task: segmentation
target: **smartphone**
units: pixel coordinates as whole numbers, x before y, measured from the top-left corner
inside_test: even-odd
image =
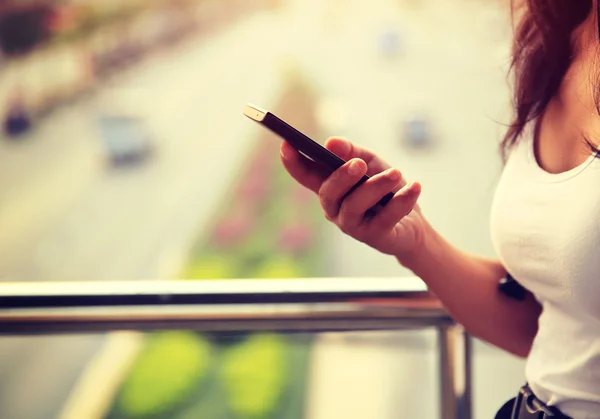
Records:
[[[347,162],[311,139],[272,113],[262,109],[252,104],[247,104],[244,109],[244,115],[267,128],[276,134],[306,157],[327,169],[331,173],[332,173]],[[346,193],[345,197],[351,193],[362,184],[370,178],[366,174]],[[393,198],[394,194],[390,192],[379,201],[377,205],[384,206]]]

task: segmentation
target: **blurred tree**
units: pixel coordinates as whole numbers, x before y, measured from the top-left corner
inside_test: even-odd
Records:
[[[23,54],[29,52],[39,44],[47,40],[50,34],[49,28],[47,24],[52,13],[52,6],[48,4],[32,4],[23,6],[16,6],[9,9],[5,9],[0,15],[0,47],[5,55],[9,56]]]

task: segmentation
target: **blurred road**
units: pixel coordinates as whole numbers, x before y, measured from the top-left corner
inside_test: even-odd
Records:
[[[246,19],[231,29],[207,40],[192,41],[179,50],[152,59],[143,66],[121,77],[95,98],[54,115],[24,141],[16,143],[1,142],[0,155],[12,165],[3,165],[0,176],[2,195],[0,202],[0,276],[7,280],[47,281],[108,280],[169,277],[173,275],[198,229],[207,224],[223,195],[252,144],[255,127],[241,115],[244,104],[251,100],[269,106],[277,97],[282,85],[280,57],[286,56],[285,23],[273,13],[260,13]],[[41,419],[55,416],[79,372],[103,341],[101,336],[84,337],[2,338],[0,342],[0,418],[5,419]],[[104,164],[94,124],[95,111],[110,102],[113,96],[136,98],[159,141],[156,154],[147,164],[114,170]],[[269,42],[269,48],[257,49],[254,45]]]
[[[0,142],[0,280],[61,281],[165,278],[173,275],[191,240],[210,219],[250,146],[257,128],[240,115],[243,105],[249,101],[268,107],[275,101],[283,83],[282,70],[295,61],[313,81],[323,96],[322,114],[329,134],[343,135],[379,152],[411,178],[423,182],[422,205],[432,223],[463,249],[491,254],[487,229],[487,214],[500,164],[494,160],[502,127],[494,121],[506,122],[507,101],[505,75],[508,52],[499,4],[464,0],[454,2],[381,0],[369,3],[358,0],[293,0],[280,12],[260,12],[214,37],[191,42],[172,52],[157,56],[126,74],[88,100],[54,114],[23,142]],[[41,419],[55,416],[80,371],[102,343],[103,336],[80,337],[4,338],[0,340],[0,418],[5,419]],[[93,120],[98,110],[120,96],[131,94],[159,140],[156,155],[140,166],[115,170],[105,166]],[[341,276],[399,276],[403,273],[394,261],[344,237],[331,229],[334,273]],[[407,117],[424,114],[431,117],[436,135],[436,147],[417,153],[404,148],[400,140],[401,124]],[[385,55],[381,40],[389,32],[399,35],[399,54]],[[336,347],[321,346],[316,359],[330,359]],[[371,409],[372,417],[391,417],[388,403],[378,415]],[[328,409],[322,405],[315,417],[327,417]],[[372,364],[384,372],[389,363]],[[314,371],[326,374],[328,370],[317,366]]]
[[[253,45],[269,39],[277,39],[284,22],[266,14],[259,14],[215,38],[191,42],[177,51],[159,55],[105,87],[91,100],[62,111],[43,123],[29,138],[19,142],[2,142],[0,151],[10,164],[0,170],[3,198],[0,202],[0,276],[6,279],[36,281],[105,280],[154,276],[157,270],[150,264],[161,259],[160,252],[151,255],[144,246],[162,243],[169,247],[165,240],[190,226],[178,227],[183,222],[182,207],[197,222],[212,211],[221,196],[219,192],[236,173],[232,168],[241,161],[251,145],[253,128],[241,115],[242,107],[250,98],[268,104],[275,99],[280,88],[280,73],[283,42],[271,41],[268,49],[252,49]],[[158,142],[156,154],[151,160],[137,167],[115,169],[108,167],[102,155],[102,150],[94,119],[99,110],[121,106],[123,101],[147,121]],[[138,261],[135,254],[146,255]]]

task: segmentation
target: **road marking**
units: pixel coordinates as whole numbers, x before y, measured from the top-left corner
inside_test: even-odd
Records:
[[[103,419],[112,404],[120,385],[126,377],[143,346],[144,336],[141,332],[114,332],[108,335],[105,343],[80,376],[57,419]]]

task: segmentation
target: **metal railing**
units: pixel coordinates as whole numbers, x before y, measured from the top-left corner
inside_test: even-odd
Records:
[[[441,390],[440,410],[442,419],[471,419],[471,353],[470,338],[461,327],[454,323],[436,299],[429,294],[424,284],[418,278],[384,279],[336,279],[181,281],[93,282],[63,283],[5,283],[0,285],[0,335],[33,335],[75,333],[92,333],[122,330],[150,331],[155,330],[241,331],[312,332],[385,330],[436,328],[438,332],[439,375]]]

